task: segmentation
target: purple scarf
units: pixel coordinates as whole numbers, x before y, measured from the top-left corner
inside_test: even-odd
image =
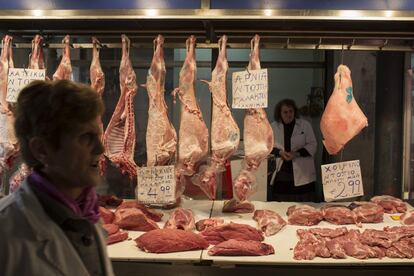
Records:
[[[33,172],[28,178],[29,184],[34,186],[37,190],[47,195],[57,201],[61,203],[67,207],[80,217],[88,220],[94,225],[99,219],[99,211],[98,200],[96,192],[94,187],[88,187],[84,189],[79,197],[75,200],[61,192],[44,177],[34,170]]]

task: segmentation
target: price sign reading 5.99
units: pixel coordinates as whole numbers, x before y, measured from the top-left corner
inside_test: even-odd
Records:
[[[355,197],[364,195],[363,189],[361,173],[359,160],[354,160],[352,161],[342,162],[323,165],[321,166],[322,172],[322,177],[323,189],[325,200],[328,202],[342,199]]]
[[[175,171],[174,166],[156,166],[154,167],[142,167],[138,169],[137,174],[138,174],[137,179],[138,182],[137,185],[136,193],[138,201],[147,204],[163,204],[175,202],[175,188],[176,190]]]

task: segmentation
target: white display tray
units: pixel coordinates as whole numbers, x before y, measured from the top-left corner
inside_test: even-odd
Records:
[[[202,250],[187,251],[183,252],[157,254],[153,253],[147,253],[138,248],[134,240],[145,232],[137,231],[129,231],[129,239],[125,241],[109,245],[107,252],[112,261],[131,261],[156,262],[192,263],[200,262],[201,258]],[[192,209],[194,216],[196,222],[201,219],[209,218],[211,213],[213,202],[205,200],[183,200],[181,207]],[[161,210],[164,214],[161,221],[157,223],[161,229],[170,216],[170,214],[174,209],[169,210]]]
[[[324,227],[327,228],[334,228],[343,227],[340,225],[334,225],[322,220],[317,226],[304,226],[286,225],[278,234],[265,238],[264,242],[272,245],[275,250],[275,254],[266,256],[212,256],[208,255],[207,250],[203,250],[202,256],[202,260],[209,260],[218,265],[250,264],[267,265],[322,265],[326,266],[345,265],[414,265],[414,259],[384,258],[380,259],[376,258],[371,259],[361,260],[351,257],[344,259],[323,258],[317,257],[312,260],[297,260],[293,259],[293,250],[298,240],[296,233],[297,229]],[[226,213],[222,213],[223,201],[215,201],[213,206],[212,217],[220,217],[224,219],[226,223],[233,222],[247,224],[257,228],[257,223],[252,219],[253,213],[246,214]],[[286,212],[288,207],[299,203],[291,202],[264,202],[254,201],[255,209],[266,209],[274,211],[281,215],[287,222],[287,217]],[[344,225],[349,229],[359,229],[362,231],[365,229],[377,229],[381,230],[386,226],[401,226],[400,222],[392,220],[389,214],[384,214],[384,223],[364,224],[360,228],[354,225]],[[324,204],[308,203],[315,207],[320,207]],[[350,203],[334,203],[339,204],[347,205]],[[411,210],[413,208],[407,204]]]

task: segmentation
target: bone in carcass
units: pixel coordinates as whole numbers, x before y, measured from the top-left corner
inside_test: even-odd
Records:
[[[61,60],[59,65],[56,71],[53,76],[53,80],[71,80],[72,78],[72,69],[70,57],[70,36],[68,35],[67,34],[61,42],[65,44]]]
[[[227,102],[227,94],[226,89],[228,65],[226,52],[227,36],[223,35],[218,41],[219,47],[219,52],[217,62],[212,74],[212,78],[211,82],[205,81],[209,86],[213,101],[212,110],[211,135],[212,151],[211,163],[202,170],[196,180],[194,181],[208,197],[210,199],[215,199],[217,185],[216,180],[218,177],[218,173],[224,171],[224,165],[226,161],[238,148],[240,137],[240,131],[233,117]]]
[[[115,217],[112,223],[118,225],[121,229],[140,231],[149,231],[155,229],[160,229],[156,222],[146,217],[144,213],[140,210],[135,208],[124,208],[122,209],[117,209],[115,212]]]
[[[235,196],[240,201],[246,200],[252,192],[255,182],[249,175],[256,171],[260,164],[270,153],[273,147],[274,140],[273,133],[264,108],[246,109],[244,120],[244,131],[243,135],[244,139],[245,163],[244,167],[234,181]],[[260,69],[259,48],[260,37],[256,34],[251,41],[251,50],[248,68],[250,70],[255,70]]]
[[[164,228],[173,229],[180,229],[188,231],[192,231],[195,227],[195,222],[193,214],[191,210],[182,208],[178,208],[172,212],[167,222],[165,223]]]
[[[135,140],[135,118],[133,101],[137,90],[136,77],[129,55],[130,41],[125,35],[122,35],[122,57],[119,71],[120,77],[120,96],[114,112],[104,134],[104,140],[105,154],[110,161],[118,167],[119,167],[122,173],[128,174],[130,178],[136,177],[137,171],[137,166],[134,160]]]
[[[263,233],[255,228],[249,225],[236,223],[231,222],[231,223],[208,228],[200,233],[209,243],[214,245],[230,239],[245,240],[264,241]]]
[[[18,154],[18,143],[14,129],[14,116],[12,112],[10,104],[6,101],[7,93],[7,85],[9,68],[13,68],[12,51],[12,36],[6,35],[3,40],[3,46],[0,58],[0,125],[2,129],[0,132],[0,176],[5,172],[3,171],[10,169],[13,161]]]
[[[195,82],[197,73],[195,55],[195,45],[196,39],[194,36],[190,36],[186,41],[186,57],[182,68],[179,75],[179,88],[175,89],[173,93],[174,95],[178,95],[181,102],[179,138],[178,157],[179,168],[182,174],[187,175],[194,175],[194,166],[203,158],[207,155],[208,149],[208,131],[195,96]]]
[[[212,256],[263,256],[267,255],[274,254],[274,249],[272,245],[256,241],[248,240],[250,241],[241,240],[229,239],[231,240],[224,241],[220,243],[209,249],[208,254]]]
[[[136,201],[123,201],[117,208],[117,210],[127,208],[135,208],[140,210],[149,218],[157,222],[161,221],[162,216],[163,218],[163,213],[148,208],[143,204],[139,203]]]
[[[289,224],[296,225],[302,225],[309,226],[318,224],[323,218],[322,213],[321,211],[311,206],[307,205],[303,204],[305,205],[295,205],[288,207],[287,213],[288,217],[288,220]]]
[[[334,77],[335,81],[335,86],[326,106],[321,118],[320,126],[323,137],[324,138],[323,143],[329,154],[337,154],[344,146],[344,145],[360,132],[364,128],[368,126],[368,122],[366,117],[358,105],[353,95],[353,90],[350,70],[347,66],[340,64]]]
[[[149,98],[149,102],[148,119],[146,137],[147,159],[147,166],[159,166],[171,164],[174,160],[176,156],[177,136],[175,129],[169,118],[168,111],[164,96],[165,90],[165,82],[166,70],[163,51],[164,39],[161,35],[158,35],[156,39],[154,39],[154,53],[150,68],[148,72],[146,84],[145,86],[147,90]]]
[[[277,213],[273,211],[269,210],[256,210],[253,215],[253,219],[257,221],[258,225],[258,229],[262,230],[265,234],[265,236],[269,236],[274,235],[277,233],[287,224],[285,220]]]
[[[224,220],[221,218],[209,218],[207,219],[203,219],[196,222],[196,227],[197,231],[202,231],[211,227],[215,227],[224,224]]]
[[[176,229],[158,229],[147,232],[135,239],[135,241],[140,249],[146,252],[155,253],[165,253],[185,251],[205,249],[208,248],[209,244],[202,236],[189,231],[180,230]]]
[[[383,207],[385,213],[391,213],[389,214],[398,213],[403,213],[407,211],[407,207],[405,203],[400,199],[392,196],[386,195],[382,195],[380,196],[375,196],[370,199],[370,201],[379,205]]]
[[[253,204],[251,202],[247,201],[243,201],[241,202],[233,198],[233,199],[225,201],[223,205],[222,212],[225,213],[250,213],[254,212],[255,208]]]

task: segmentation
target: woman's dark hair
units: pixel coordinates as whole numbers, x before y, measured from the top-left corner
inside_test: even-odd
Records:
[[[279,101],[276,106],[274,112],[274,118],[277,122],[281,122],[282,121],[281,116],[281,109],[283,105],[293,108],[295,116],[295,118],[299,118],[298,109],[294,100],[290,99],[284,99],[280,101]]]

